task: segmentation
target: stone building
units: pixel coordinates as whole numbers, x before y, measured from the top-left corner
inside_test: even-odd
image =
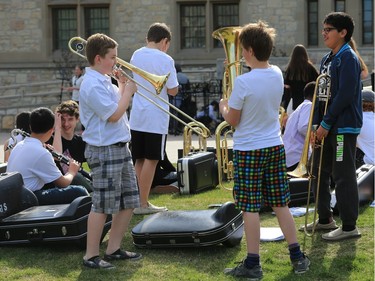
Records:
[[[221,43],[212,37],[212,32],[220,27],[241,25],[262,19],[277,30],[276,44],[271,61],[284,69],[288,61],[289,55],[294,45],[299,43],[305,45],[313,62],[318,64],[323,54],[328,51],[322,41],[321,31],[323,17],[331,11],[345,11],[353,17],[356,24],[354,36],[361,54],[371,71],[374,67],[374,0],[368,0],[142,0],[134,1],[124,0],[0,0],[0,22],[2,27],[0,33],[0,129],[12,129],[15,115],[20,111],[29,110],[41,105],[53,108],[62,99],[67,99],[68,95],[61,90],[61,86],[69,83],[74,65],[83,61],[67,50],[68,40],[76,35],[86,39],[91,33],[102,32],[114,38],[119,44],[119,57],[128,62],[134,50],[144,45],[146,33],[150,24],[154,22],[166,22],[171,28],[173,36],[169,53],[193,81],[207,82],[220,78],[222,60],[226,57]],[[364,83],[370,83],[368,78]]]

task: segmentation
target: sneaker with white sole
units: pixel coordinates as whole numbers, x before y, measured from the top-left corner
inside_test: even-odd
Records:
[[[338,228],[338,227],[335,220],[331,220],[333,221],[327,224],[323,224],[319,223],[319,220],[316,220],[315,225],[315,230],[333,230]],[[308,231],[312,231],[314,223],[313,222],[308,224],[307,225],[306,230]],[[305,230],[305,226],[301,226],[299,229],[299,231],[303,231]]]
[[[328,233],[322,234],[322,239],[329,241],[339,241],[352,238],[357,238],[361,236],[361,234],[358,229],[357,226],[354,230],[350,231],[343,231],[341,227],[337,229]]]
[[[169,210],[165,207],[159,207],[154,205],[149,202],[147,207],[142,207],[136,208],[133,210],[133,214],[138,215],[143,215],[156,213],[161,212],[167,211]]]
[[[244,261],[241,261],[237,266],[233,268],[226,268],[224,271],[225,274],[230,275],[236,277],[244,277],[248,278],[245,280],[261,280],[263,276],[263,274],[261,266],[259,265],[254,266],[252,269],[246,268]]]
[[[294,272],[294,273],[298,274],[302,274],[308,271],[309,269],[310,263],[311,263],[308,257],[303,254],[302,257],[296,260],[291,260]]]

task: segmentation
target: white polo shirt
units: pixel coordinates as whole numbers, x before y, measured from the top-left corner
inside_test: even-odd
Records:
[[[94,146],[107,146],[119,142],[126,142],[130,141],[130,132],[128,119],[126,113],[116,122],[108,122],[108,118],[116,111],[120,97],[118,87],[111,82],[111,78],[96,71],[87,66],[85,73],[85,78],[82,83],[80,89],[80,101],[79,105],[80,115],[80,119],[85,128],[82,135],[83,140],[87,143]]]
[[[7,166],[7,172],[12,172],[16,171],[21,174],[26,188],[32,191],[36,191],[41,189],[46,184],[54,181],[62,176],[62,174],[55,163],[51,153],[44,148],[42,142],[36,138],[26,137],[23,141],[19,142],[13,149],[10,155]]]

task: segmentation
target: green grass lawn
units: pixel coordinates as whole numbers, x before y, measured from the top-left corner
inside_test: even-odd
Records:
[[[234,265],[245,257],[246,253],[245,239],[236,247],[230,248],[220,245],[208,247],[171,249],[138,249],[132,244],[131,229],[146,216],[134,216],[129,230],[123,242],[123,249],[142,252],[144,258],[138,262],[115,261],[116,269],[111,271],[86,269],[82,265],[83,250],[73,245],[10,246],[0,247],[0,280],[26,280],[30,281],[59,280],[135,280],[139,281],[190,280],[236,280],[223,274],[223,269]],[[299,241],[311,260],[312,264],[309,272],[300,276],[295,275],[291,270],[286,242],[261,242],[261,260],[264,273],[264,280],[374,280],[374,209],[364,205],[360,210],[358,226],[362,234],[360,239],[331,243],[323,242],[318,232],[312,237],[304,237],[303,232],[298,232]],[[209,204],[220,203],[232,201],[231,192],[227,190],[217,188],[212,190],[193,195],[166,194],[160,195],[151,195],[150,201],[156,205],[166,205],[170,211],[177,210],[200,210],[207,209]],[[262,226],[278,226],[276,217],[269,212],[261,213]],[[304,217],[295,218],[297,227],[304,224]],[[108,237],[106,237],[101,246],[102,254],[105,249]],[[339,218],[334,218],[340,223]]]

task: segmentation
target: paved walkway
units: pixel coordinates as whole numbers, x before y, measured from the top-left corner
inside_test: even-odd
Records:
[[[179,149],[183,149],[183,136],[181,135],[176,136],[172,135],[168,135],[166,148],[168,157],[172,164],[173,163],[177,163],[178,157],[178,151]],[[4,142],[10,137],[10,133],[6,132],[0,132],[0,163],[2,163],[4,158],[3,147]],[[207,147],[216,147],[215,140],[215,136],[211,136],[211,137],[207,139]],[[192,144],[195,148],[199,149],[198,137],[199,136],[193,135],[192,140]],[[232,146],[232,139],[228,139],[228,145]]]

